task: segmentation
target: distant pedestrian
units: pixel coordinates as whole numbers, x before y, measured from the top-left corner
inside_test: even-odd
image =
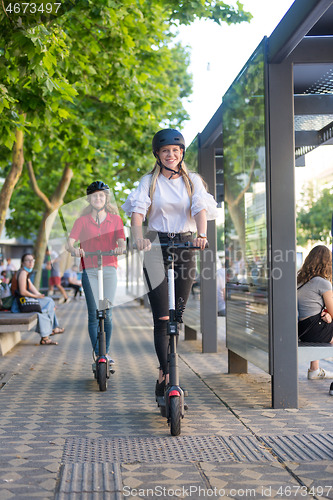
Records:
[[[224,316],[226,315],[225,294],[225,268],[220,265],[222,264],[219,264],[219,268],[217,269],[216,276],[217,290],[217,294],[218,316]]]
[[[4,270],[1,272],[0,279],[2,283],[9,284],[10,280],[8,277],[7,272],[8,271]]]
[[[17,270],[15,266],[12,262],[11,258],[8,258],[6,259],[7,263],[6,267],[7,277],[9,280],[9,282]]]
[[[81,280],[78,279],[78,266],[74,265],[73,266],[65,271],[61,280],[61,283],[63,287],[73,288],[75,291],[74,296],[75,300],[78,294],[82,297],[82,284]]]
[[[51,275],[49,279],[49,289],[53,294],[54,290],[56,286],[64,298],[64,303],[68,302],[68,296],[65,290],[61,284],[60,258],[57,252],[53,251],[50,254],[50,260],[47,265],[51,268]]]
[[[322,343],[333,343],[333,322],[332,324],[333,310],[332,277],[332,253],[325,245],[319,245],[314,247],[306,258],[301,268],[298,272],[297,279],[298,291],[297,289],[298,307],[298,335],[301,341],[305,342]],[[319,367],[319,361],[315,360],[310,362],[310,367],[308,371],[308,379],[312,380],[316,379],[333,378],[333,373]]]

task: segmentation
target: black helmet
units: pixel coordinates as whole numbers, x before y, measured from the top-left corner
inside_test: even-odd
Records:
[[[109,186],[103,182],[101,181],[94,181],[94,182],[90,184],[87,188],[87,195],[90,195],[97,191],[109,191]]]
[[[162,147],[166,145],[176,145],[180,146],[183,150],[183,157],[185,153],[185,141],[183,135],[178,131],[174,129],[162,129],[154,135],[152,143],[152,147],[153,153],[156,158],[157,154],[157,151]]]

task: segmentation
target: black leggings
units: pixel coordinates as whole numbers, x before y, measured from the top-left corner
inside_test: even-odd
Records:
[[[175,261],[174,265],[175,277],[175,300],[176,310],[180,303],[186,305],[196,273],[196,260],[194,252],[189,250],[183,249],[169,250],[171,249],[162,249],[162,258],[153,254],[154,251],[145,253],[145,261],[144,274],[153,316],[154,326],[154,343],[157,356],[162,370],[164,374],[168,373],[168,347],[169,339],[167,333],[167,321],[160,318],[169,317],[167,272],[169,265],[168,257],[173,250],[175,253]],[[157,275],[161,276],[158,286],[155,278]],[[193,237],[187,237],[181,241],[191,241]],[[164,240],[160,237],[160,242],[167,242],[168,240]]]

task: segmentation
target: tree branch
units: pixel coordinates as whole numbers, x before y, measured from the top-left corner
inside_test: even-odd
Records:
[[[48,210],[51,210],[52,206],[49,200],[46,195],[42,192],[38,186],[35,176],[33,168],[32,163],[33,162],[29,161],[27,163],[28,172],[30,180],[33,190],[38,197],[43,201],[45,205]]]
[[[4,3],[4,1],[2,0],[1,1],[3,9],[4,12],[10,22],[13,23],[13,20],[9,17],[11,16],[8,16]]]
[[[62,205],[64,196],[65,196],[69,187],[71,180],[73,176],[73,170],[70,168],[68,162],[64,167],[63,171],[62,176],[51,198],[51,204],[53,208],[54,209]]]

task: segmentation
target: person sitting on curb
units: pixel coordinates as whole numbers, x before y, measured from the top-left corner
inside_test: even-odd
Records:
[[[310,251],[297,275],[297,293],[299,320],[298,321],[298,337],[302,342],[323,343],[333,343],[333,325],[332,321],[333,313],[332,276],[332,253],[325,245],[318,245]],[[319,379],[329,379],[333,378],[333,373],[319,367],[319,360],[315,360],[310,362],[310,367],[308,371],[308,379],[312,380]]]

